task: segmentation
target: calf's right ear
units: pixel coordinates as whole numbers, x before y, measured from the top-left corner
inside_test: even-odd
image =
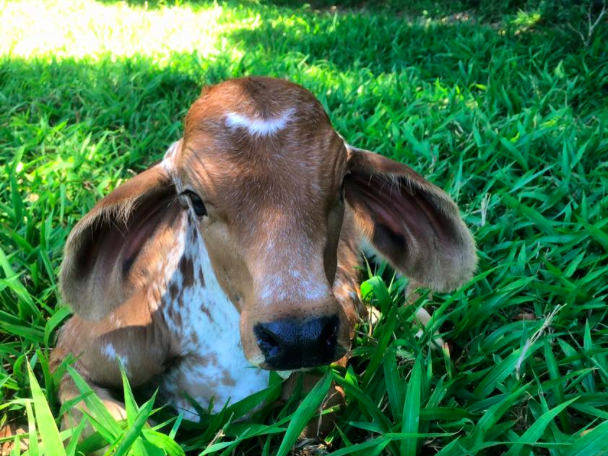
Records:
[[[78,222],[71,232],[66,243],[60,278],[61,291],[65,300],[81,318],[92,320],[100,320],[122,304],[141,287],[150,271],[148,265],[143,265],[142,257],[149,263],[150,256],[155,254],[155,244],[160,230],[171,229],[177,220],[180,208],[172,180],[161,163],[149,169],[124,183],[96,204],[92,210]]]

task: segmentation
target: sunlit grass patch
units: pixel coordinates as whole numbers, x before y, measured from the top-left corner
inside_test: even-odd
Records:
[[[26,0],[17,2],[5,2],[0,19],[0,54],[23,58],[52,57],[56,59],[89,57],[93,60],[107,55],[119,58],[139,56],[147,56],[160,63],[167,63],[173,54],[197,52],[203,59],[227,50],[222,48],[221,35],[242,28],[253,28],[261,20],[259,16],[236,21],[229,10],[213,3],[192,7],[185,5],[156,9],[149,9],[130,5],[124,2],[106,3],[89,0],[60,0],[49,2],[38,0]]]

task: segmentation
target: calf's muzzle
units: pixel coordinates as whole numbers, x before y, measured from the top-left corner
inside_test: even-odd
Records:
[[[338,315],[307,318],[306,320],[300,320],[289,318],[256,324],[254,331],[257,343],[265,358],[265,362],[260,367],[275,370],[294,370],[304,368],[309,368],[329,364],[345,355],[346,351],[338,342],[340,326],[340,319]]]

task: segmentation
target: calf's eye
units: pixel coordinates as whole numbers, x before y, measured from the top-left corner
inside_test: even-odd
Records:
[[[182,193],[183,196],[187,197],[190,201],[193,209],[197,217],[202,217],[208,214],[205,206],[201,198],[197,194],[190,190],[187,190]]]

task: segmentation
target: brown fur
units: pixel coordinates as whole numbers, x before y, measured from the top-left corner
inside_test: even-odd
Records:
[[[437,290],[454,289],[472,276],[476,261],[474,243],[458,214],[457,206],[446,194],[406,166],[371,153],[348,147],[334,130],[320,103],[305,89],[285,81],[266,78],[247,78],[230,81],[205,89],[186,116],[184,136],[165,161],[123,184],[101,201],[76,225],[67,242],[61,276],[62,292],[77,314],[63,327],[53,359],[55,366],[70,352],[78,357],[74,367],[93,385],[110,408],[116,407],[107,389],[120,386],[121,378],[117,363],[100,352],[105,342],[111,342],[118,352],[129,357],[128,379],[137,387],[164,373],[179,352],[180,339],[156,310],[164,305],[163,299],[180,300],[182,290],[174,286],[162,294],[163,273],[171,244],[185,224],[201,233],[219,284],[240,314],[240,332],[244,353],[250,361],[261,359],[252,328],[257,324],[282,317],[301,318],[340,315],[339,344],[347,350],[362,308],[358,293],[359,244],[365,238],[400,271]],[[228,112],[263,120],[279,117],[287,112],[292,114],[286,127],[269,136],[254,136],[242,128],[227,128]],[[206,281],[190,257],[182,256],[178,268],[183,277],[183,289]],[[196,221],[186,202],[178,203],[178,192],[192,190],[204,201],[208,215]],[[215,386],[203,378],[176,378],[177,385],[201,394],[212,393]],[[307,299],[295,270],[305,272],[310,283],[324,285],[314,298]],[[60,401],[65,402],[77,394],[68,377],[61,384]],[[200,366],[215,360],[193,356],[181,361]],[[231,386],[235,380],[228,371],[220,383]],[[214,310],[202,302],[199,311],[211,316]],[[179,308],[168,315],[180,326]],[[346,190],[346,202],[341,197],[342,185]],[[281,286],[272,287],[271,277]]]

